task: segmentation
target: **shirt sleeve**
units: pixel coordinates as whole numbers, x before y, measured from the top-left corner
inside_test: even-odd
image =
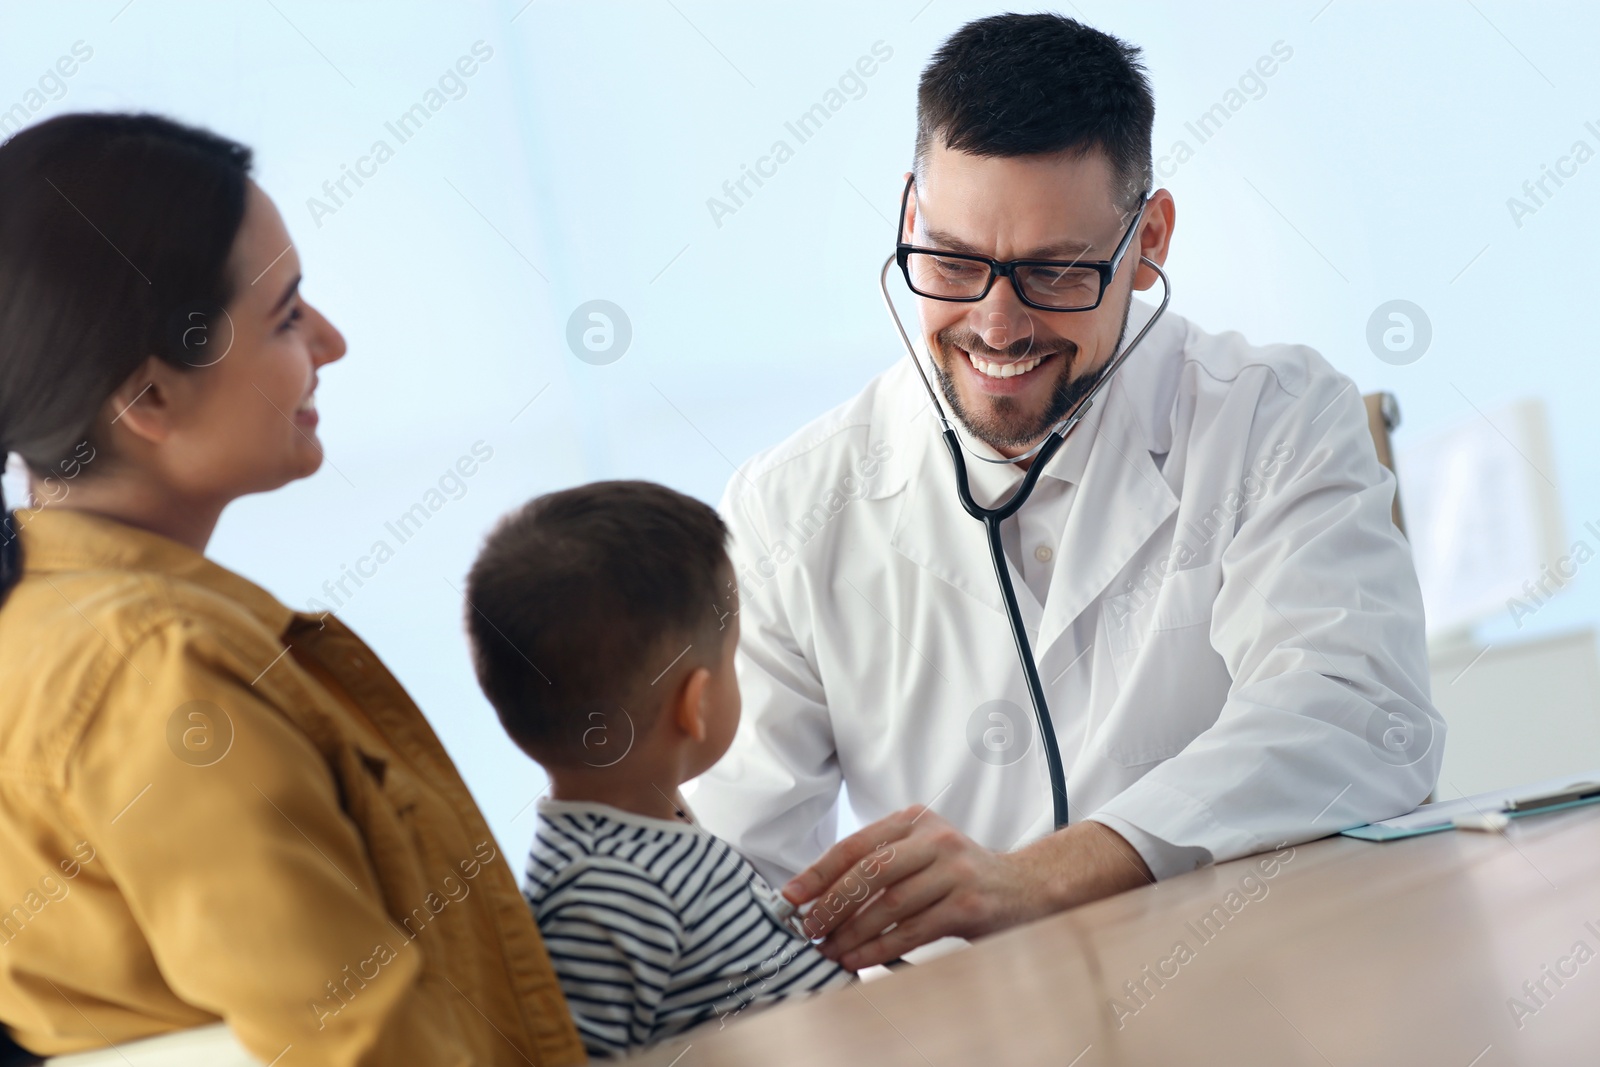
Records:
[[[659,885],[630,864],[593,855],[576,861],[563,872],[560,883],[542,898],[535,912],[541,933],[580,1033],[591,1056],[620,1056],[648,1045],[662,1036],[662,1004],[683,950],[684,934],[675,905]]]
[[[1218,862],[1311,839],[1410,811],[1436,784],[1443,754],[1445,722],[1431,702],[1421,597],[1409,546],[1390,518],[1396,480],[1376,459],[1359,393],[1348,379],[1332,372],[1314,375],[1305,393],[1253,428],[1250,455],[1274,454],[1284,461],[1268,492],[1245,511],[1221,558],[1222,586],[1215,600],[1210,637],[1233,682],[1215,724],[1099,809],[1170,845],[1206,847]]]
[[[158,629],[121,653],[107,689],[68,759],[64,803],[81,822],[97,854],[94,868],[116,885],[168,988],[181,999],[224,1020],[247,1050],[267,1064],[292,1048],[294,1060],[344,1067],[398,1063],[469,1064],[449,987],[423,986],[423,948],[410,942],[390,919],[359,828],[345,813],[331,767],[308,738],[178,622]]]
[[[771,884],[781,886],[828,848],[836,837],[838,799],[842,780],[824,688],[815,668],[796,639],[782,595],[781,567],[799,567],[798,560],[777,563],[770,554],[769,525],[756,493],[742,471],[731,480],[720,509],[731,534],[730,554],[739,583],[741,633],[736,662],[744,710],[730,753],[699,779],[692,799],[698,816],[708,830],[733,844]]]

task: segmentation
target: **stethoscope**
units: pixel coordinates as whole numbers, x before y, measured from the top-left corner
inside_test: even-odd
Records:
[[[900,242],[897,225],[897,252],[889,256],[880,272],[880,292],[899,335],[923,383],[942,428],[941,433],[955,469],[957,494],[965,511],[985,525],[990,554],[1030,696],[1043,747],[1051,787],[1055,828],[1068,826],[1069,812],[1063,765],[1055,732],[1003,549],[1000,524],[1018,511],[1030,496],[1044,468],[1135,348],[1140,344],[1170,303],[1170,281],[1160,265],[1141,255],[1140,262],[1150,267],[1162,279],[1163,297],[1154,314],[1124,349],[1105,365],[1096,383],[1037,446],[1014,458],[993,459],[974,452],[961,441],[922,365],[889,295],[887,281],[890,268],[898,263]],[[1006,464],[1034,460],[1011,497],[992,509],[980,506],[973,497],[963,450],[985,463]],[[903,197],[899,224],[903,226],[906,205]],[[1147,199],[1141,198],[1138,210],[1142,213]]]

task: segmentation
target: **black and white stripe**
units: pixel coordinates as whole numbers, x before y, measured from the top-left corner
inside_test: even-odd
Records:
[[[728,1017],[750,1005],[847,983],[851,976],[784,925],[777,910],[779,896],[729,844],[697,827],[640,816],[601,804],[543,799],[538,806],[539,822],[527,865],[525,891],[580,1032],[591,1056],[622,1055],[716,1017]]]

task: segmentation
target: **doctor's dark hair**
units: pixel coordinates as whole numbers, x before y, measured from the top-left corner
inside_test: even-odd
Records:
[[[922,74],[919,84],[914,171],[921,177],[935,136],[948,148],[983,157],[1013,157],[1103,151],[1111,165],[1120,206],[1129,207],[1153,184],[1152,133],[1155,106],[1153,94],[1138,48],[1062,15],[1007,13],[969,22],[944,42]]]
[[[713,667],[721,657],[737,606],[724,522],[710,506],[663,486],[643,481],[608,481],[543,495],[504,517],[490,533],[467,577],[465,618],[477,680],[511,739],[544,766],[610,766],[654,723],[656,714],[675,683],[656,684],[674,668]]]
[[[35,479],[105,475],[104,442],[96,440],[95,422],[107,399],[150,355],[186,368],[211,362],[199,347],[234,292],[227,262],[245,210],[252,151],[229,139],[152,114],[79,113],[62,115],[22,130],[0,145],[0,455],[19,454]],[[0,497],[0,600],[20,577],[22,562],[13,518]],[[99,461],[83,467],[85,453]]]

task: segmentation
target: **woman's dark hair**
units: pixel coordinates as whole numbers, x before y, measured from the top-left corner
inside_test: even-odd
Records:
[[[1127,207],[1152,186],[1152,134],[1155,104],[1139,48],[1062,15],[1007,13],[969,22],[944,42],[922,74],[918,91],[918,119],[914,168],[920,179],[935,136],[947,147],[982,157],[1010,157],[1103,151],[1112,167],[1119,200]]]
[[[92,442],[95,418],[108,397],[152,354],[178,366],[206,365],[210,328],[234,293],[226,265],[244,214],[251,159],[250,149],[207,131],[148,114],[65,114],[20,131],[0,146],[0,456],[18,452],[36,479],[78,472],[85,443],[102,456],[104,445]],[[0,600],[19,579],[22,561],[11,514],[0,495]]]

